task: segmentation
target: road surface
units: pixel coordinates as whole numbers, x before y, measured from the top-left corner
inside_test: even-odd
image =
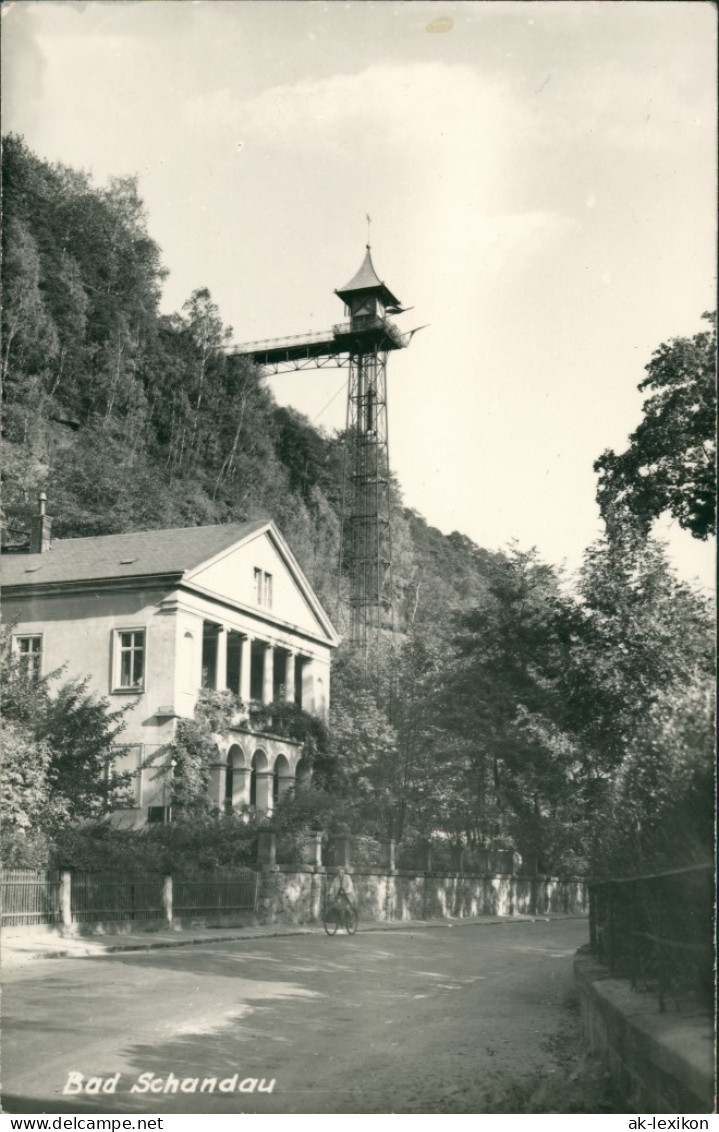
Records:
[[[493,1097],[511,1094],[528,1076],[558,1071],[552,1042],[562,1025],[573,984],[572,961],[575,950],[587,941],[586,920],[450,926],[402,931],[280,937],[79,959],[37,960],[7,977],[3,1013],[3,1103],[6,1112],[201,1113],[452,1113],[493,1111]]]

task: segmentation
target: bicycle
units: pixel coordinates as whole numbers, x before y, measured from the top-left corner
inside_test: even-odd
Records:
[[[324,915],[324,927],[327,935],[334,936],[340,927],[344,927],[349,935],[355,934],[358,924],[358,915],[356,910],[345,897],[328,902]]]

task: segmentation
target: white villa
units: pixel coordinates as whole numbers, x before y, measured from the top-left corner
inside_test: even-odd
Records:
[[[33,527],[29,552],[2,553],[3,621],[12,625],[13,647],[32,673],[46,674],[64,665],[67,677],[90,677],[89,690],[116,705],[132,702],[116,763],[118,769],[136,769],[134,807],[114,815],[118,825],[135,826],[169,819],[169,761],[163,754],[173,739],[178,719],[192,717],[201,689],[233,690],[245,703],[287,700],[322,718],[329,708],[331,650],[339,643],[338,635],[283,537],[270,520],[52,541],[43,495]],[[251,730],[245,712],[226,733],[217,737],[218,759],[212,773],[212,800],[221,809],[253,807],[269,813],[275,800],[305,772],[300,743]]]

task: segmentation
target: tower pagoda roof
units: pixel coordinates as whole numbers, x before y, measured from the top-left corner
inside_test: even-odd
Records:
[[[361,266],[353,278],[342,288],[335,292],[343,301],[348,302],[350,296],[359,292],[376,292],[382,300],[387,310],[393,313],[400,313],[402,309],[400,302],[396,297],[378,276],[372,262],[370,245],[367,245],[365,257]]]

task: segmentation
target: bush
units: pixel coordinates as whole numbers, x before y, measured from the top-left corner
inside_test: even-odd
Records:
[[[317,787],[313,783],[290,791],[280,799],[271,817],[271,827],[278,835],[294,832],[325,832],[337,834],[349,833],[351,828],[351,805],[347,799],[333,794]]]
[[[376,838],[369,836],[356,835],[352,839],[351,858],[353,867],[363,867],[380,868],[383,864],[383,846]]]
[[[310,844],[310,835],[307,831],[297,830],[278,833],[276,846],[277,856],[277,863],[285,865],[307,864]]]
[[[206,818],[190,822],[148,827],[138,830],[120,830],[105,822],[67,830],[57,837],[49,855],[51,864],[85,870],[179,872],[248,866],[256,862],[257,821],[228,816],[220,819]]]
[[[47,835],[41,831],[35,830],[27,830],[3,823],[2,840],[2,861],[5,868],[13,869],[18,868],[43,869],[47,867],[51,854],[51,844]]]

